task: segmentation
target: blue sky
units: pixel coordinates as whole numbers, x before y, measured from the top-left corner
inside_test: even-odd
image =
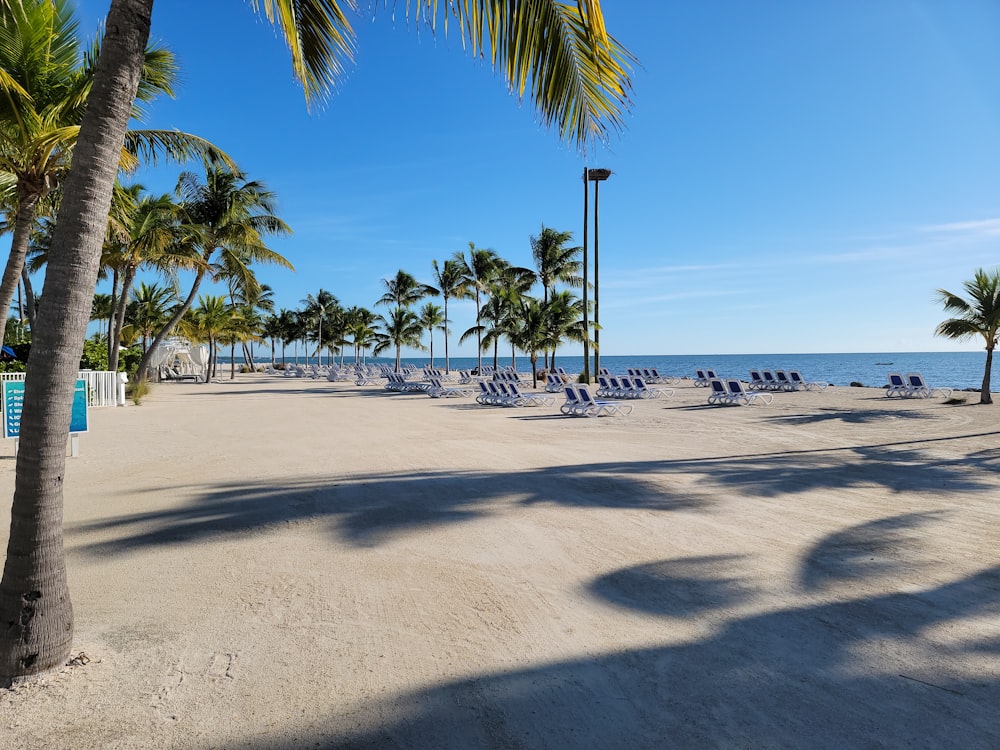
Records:
[[[278,306],[292,308],[323,287],[345,304],[373,307],[385,279],[401,268],[429,283],[432,259],[444,260],[473,242],[523,266],[531,263],[529,239],[544,224],[582,236],[582,166],[605,167],[615,172],[600,190],[601,350],[605,355],[975,350],[981,342],[955,343],[932,336],[944,314],[933,293],[940,286],[957,292],[977,267],[996,267],[1000,237],[1000,5],[992,0],[845,0],[812,4],[789,0],[641,0],[604,2],[607,26],[641,61],[634,71],[634,105],[624,132],[583,155],[540,126],[529,102],[519,103],[484,62],[467,57],[456,38],[432,37],[382,8],[355,21],[359,40],[356,65],[322,112],[308,113],[281,40],[241,2],[157,0],[152,34],[177,54],[183,71],[178,97],[155,104],[147,126],[184,130],[208,138],[231,154],[251,178],[264,181],[279,196],[279,213],[295,234],[269,243],[294,263],[296,272],[260,267],[259,277],[275,289]],[[180,167],[164,166],[136,177],[154,192],[171,191]],[[82,29],[92,28],[107,11],[108,0],[78,2]],[[452,329],[460,332],[474,323],[473,303],[451,304]],[[474,355],[474,345],[456,346],[452,354]]]

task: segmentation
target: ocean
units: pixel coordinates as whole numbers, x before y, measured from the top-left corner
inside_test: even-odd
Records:
[[[824,381],[833,385],[848,386],[854,381],[873,388],[887,385],[889,372],[920,372],[931,387],[978,390],[981,386],[985,364],[985,351],[973,352],[925,352],[784,354],[601,356],[601,366],[623,375],[627,367],[652,367],[665,374],[681,377],[694,375],[695,369],[710,368],[721,376],[737,376],[747,381],[750,369],[797,369],[810,381]],[[582,371],[583,357],[559,355],[555,364],[574,374]],[[451,357],[451,370],[476,368],[477,360],[473,357]],[[518,372],[531,372],[530,359],[519,356],[516,361]],[[429,363],[427,356],[402,360],[422,367]],[[393,359],[369,357],[367,361],[392,364]],[[501,366],[510,365],[511,359],[509,354],[498,359]],[[444,368],[444,356],[435,356],[435,366]],[[491,355],[482,359],[488,366],[493,361]],[[268,357],[258,357],[258,362],[269,361]],[[353,362],[349,355],[345,362]]]

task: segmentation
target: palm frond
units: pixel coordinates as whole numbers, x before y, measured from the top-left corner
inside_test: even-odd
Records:
[[[126,134],[124,150],[131,158],[131,162],[146,161],[153,165],[157,164],[159,160],[168,159],[178,162],[200,159],[209,163],[222,163],[232,170],[236,170],[236,165],[230,156],[206,139],[176,130],[129,130]]]

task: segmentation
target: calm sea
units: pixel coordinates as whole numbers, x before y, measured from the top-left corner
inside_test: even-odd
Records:
[[[981,386],[985,363],[985,351],[976,352],[791,354],[601,356],[601,365],[623,375],[627,367],[654,367],[662,373],[678,376],[693,376],[695,369],[712,368],[721,376],[737,376],[748,380],[750,369],[799,369],[807,380],[817,380],[845,386],[857,381],[866,386],[879,387],[887,385],[887,372],[920,372],[930,385],[958,389],[972,388],[978,390]],[[574,374],[582,370],[583,357],[558,356],[555,364]],[[476,368],[477,358],[454,357],[450,359],[451,370]],[[530,359],[518,356],[517,370],[530,373]],[[404,358],[404,362],[422,366],[429,362],[425,358]],[[499,359],[500,366],[510,365],[510,355]],[[439,356],[435,358],[435,366],[443,367],[445,358]],[[377,361],[391,364],[392,360],[368,358],[368,362]],[[483,364],[493,364],[491,356],[483,358]]]

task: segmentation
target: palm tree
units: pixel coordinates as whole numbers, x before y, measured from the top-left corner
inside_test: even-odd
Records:
[[[223,295],[200,295],[198,306],[194,307],[184,319],[184,324],[181,329],[186,337],[194,341],[205,341],[209,347],[209,362],[205,380],[206,384],[217,375],[218,344],[232,326],[233,310]]]
[[[582,247],[565,247],[572,239],[572,232],[561,232],[543,225],[540,235],[529,237],[538,278],[543,288],[543,304],[548,304],[550,291],[554,288],[556,282],[561,281],[574,288],[582,286],[583,280],[581,276],[582,262],[579,258],[582,251]],[[545,350],[545,367],[549,367],[549,351]]]
[[[980,336],[985,339],[986,361],[980,396],[980,404],[991,404],[991,377],[992,357],[1000,332],[1000,269],[988,273],[981,268],[976,271],[973,279],[963,283],[968,298],[940,289],[936,292],[946,311],[958,314],[938,324],[935,334],[959,340]]]
[[[287,225],[272,213],[275,207],[273,194],[258,181],[247,181],[241,172],[218,165],[207,165],[205,183],[191,172],[181,173],[176,191],[182,198],[182,228],[200,252],[196,267],[196,276],[187,297],[164,328],[158,332],[139,365],[137,377],[144,380],[153,353],[191,306],[206,274],[225,275],[230,278],[239,277],[239,283],[252,290],[260,286],[249,267],[252,262],[266,262],[293,268],[285,258],[263,244],[262,235],[285,234],[291,231]]]
[[[477,339],[477,372],[482,372],[482,354],[483,348],[482,333],[483,329],[481,316],[482,312],[482,301],[481,296],[486,293],[489,281],[496,267],[504,262],[493,250],[476,248],[474,242],[469,242],[469,256],[468,261],[461,252],[457,252],[453,259],[459,265],[466,288],[475,301],[476,307],[476,325],[470,329],[461,337],[460,341],[464,341],[471,331],[476,331]]]
[[[437,260],[432,260],[435,282],[444,302],[445,364],[445,371],[450,373],[449,340],[449,326],[450,322],[448,308],[448,303],[450,298],[462,299],[470,297],[467,280],[463,272],[463,265],[454,259],[448,259],[439,267]]]
[[[432,303],[426,303],[421,309],[419,315],[419,320],[422,327],[428,331],[429,337],[429,353],[430,359],[429,366],[433,369],[434,363],[433,332],[435,328],[447,330],[446,326],[447,320],[441,307]]]
[[[367,309],[354,306],[348,309],[344,314],[345,334],[351,336],[355,350],[355,364],[360,364],[362,352],[373,345],[376,341],[377,330],[374,326],[379,317]]]
[[[305,310],[301,311],[303,316],[317,326],[317,363],[322,366],[323,328],[324,321],[331,321],[339,305],[339,301],[333,294],[321,288],[316,295],[309,294],[302,302],[305,306]]]
[[[375,304],[408,308],[428,296],[436,296],[440,292],[435,288],[417,281],[412,275],[400,269],[396,276],[390,279],[382,279],[382,283],[386,290],[384,294]]]
[[[193,262],[189,243],[184,242],[179,230],[178,217],[179,208],[169,195],[151,196],[138,194],[142,186],[133,186],[138,197],[128,223],[129,238],[120,245],[115,264],[121,278],[120,298],[123,302],[128,299],[137,273],[143,266],[152,266],[168,273],[178,267],[183,267]],[[125,321],[125,303],[118,306],[111,338],[109,354],[109,370],[117,370],[120,333]]]
[[[0,85],[5,96],[0,97],[0,170],[16,176],[16,215],[11,248],[0,285],[0,309],[8,309],[22,275],[30,235],[38,203],[58,185],[69,168],[88,98],[93,88],[100,48],[96,43],[85,55],[80,42],[72,5],[66,0],[9,0],[0,19],[0,67],[5,75]],[[221,158],[221,153],[205,140],[171,130],[129,131],[118,166],[129,171],[138,165],[138,153],[154,159],[161,153],[183,160],[195,155]],[[171,95],[176,72],[173,55],[164,48],[146,48],[139,69],[138,101],[148,102],[163,93]],[[130,116],[141,120],[142,108],[130,102]]]
[[[133,330],[141,339],[143,354],[148,350],[148,343],[151,336],[164,325],[171,316],[172,309],[177,300],[176,292],[173,288],[140,282],[139,286],[134,289],[133,299],[126,309],[126,318]],[[118,328],[119,335],[123,328]]]
[[[551,352],[549,367],[555,369],[555,355],[558,348],[565,339],[576,341],[582,341],[584,334],[582,317],[583,313],[583,303],[581,298],[577,297],[567,290],[560,290],[552,293],[546,308],[546,318],[549,329],[547,336],[550,344],[546,351]]]
[[[532,370],[533,388],[537,383],[537,365],[539,352],[546,351],[554,344],[551,336],[552,330],[549,319],[549,304],[530,297],[523,297],[520,306],[517,316],[517,325],[511,334],[511,342],[526,353],[531,361]]]
[[[46,273],[46,296],[59,302],[39,308],[38,330],[27,371],[11,518],[18,520],[11,530],[0,589],[0,622],[15,624],[0,630],[0,678],[25,676],[52,669],[66,660],[72,642],[72,610],[66,578],[61,524],[65,462],[65,426],[70,421],[79,354],[86,331],[99,265],[102,241],[120,154],[141,77],[154,0],[111,0],[100,59],[67,179]],[[629,104],[631,55],[606,32],[599,0],[523,0],[517,4],[499,0],[470,0],[421,11],[420,18],[434,30],[442,17],[454,18],[450,26],[477,57],[490,48],[496,68],[519,96],[527,90],[544,124],[556,126],[561,137],[581,146],[621,125]],[[308,102],[323,98],[342,74],[342,61],[351,58],[354,36],[338,0],[265,0],[251,4],[281,26]],[[29,612],[22,595],[25,591],[36,592]],[[33,627],[39,617],[48,627]]]
[[[383,327],[383,331],[373,352],[376,356],[391,346],[395,346],[395,372],[401,372],[401,350],[403,346],[422,349],[421,339],[424,328],[416,314],[403,307],[395,307],[388,316],[379,316],[379,321]]]

